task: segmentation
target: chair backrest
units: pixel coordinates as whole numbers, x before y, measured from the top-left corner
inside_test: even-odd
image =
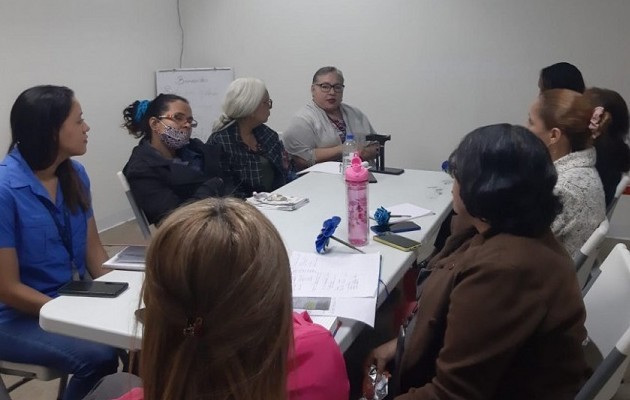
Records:
[[[622,336],[626,342],[630,339],[624,336],[630,325],[630,264],[630,253],[624,244],[617,244],[600,266],[601,273],[584,298],[587,316],[585,324],[590,340],[599,351],[601,355],[609,355]],[[624,370],[623,366],[616,369],[598,394],[597,399],[611,398],[618,389]]]
[[[613,199],[609,205],[607,209],[607,216],[609,220],[610,220],[618,202],[621,196],[627,187],[630,183],[630,176],[626,174],[623,174],[616,188],[615,194]]]
[[[365,138],[366,142],[371,141],[375,141],[379,143],[379,154],[375,161],[376,163],[376,169],[380,171],[384,170],[385,166],[385,143],[391,139],[391,135],[373,134],[368,134]]]
[[[616,345],[596,369],[593,374],[581,389],[575,399],[578,400],[609,400],[615,394],[618,389],[622,376],[628,365],[630,352],[630,327],[616,344]]]
[[[56,370],[38,365],[17,363],[9,362],[0,360],[0,374],[22,377],[22,379],[7,387],[0,376],[0,400],[11,400],[9,393],[26,383],[34,379],[48,381],[60,378],[57,399],[63,399],[67,384],[68,376],[66,373]]]
[[[598,254],[599,249],[607,234],[609,229],[609,223],[607,219],[604,219],[587,240],[574,257],[574,261],[578,277],[578,282],[581,289],[585,287],[589,279]]]
[[[147,241],[151,236],[150,225],[143,211],[139,207],[136,202],[130,189],[129,184],[127,180],[122,171],[118,171],[117,175],[120,181],[126,196],[129,202],[138,224],[142,234]]]

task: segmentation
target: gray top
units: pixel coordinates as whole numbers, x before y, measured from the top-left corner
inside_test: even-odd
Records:
[[[594,148],[571,153],[559,159],[554,162],[559,177],[553,192],[560,196],[563,206],[563,210],[556,218],[551,227],[553,232],[559,241],[564,245],[570,256],[574,257],[581,247],[606,216],[605,211],[605,201],[602,183],[595,168],[596,152]]]
[[[285,148],[289,154],[300,157],[311,164],[315,164],[315,157],[313,149],[334,147],[342,143],[337,129],[329,119],[324,110],[319,107],[312,101],[296,113],[291,119],[288,127],[282,135]],[[356,141],[360,143],[364,141],[365,135],[376,133],[366,116],[357,108],[345,104],[341,104],[342,115],[347,127],[347,132],[353,133]]]

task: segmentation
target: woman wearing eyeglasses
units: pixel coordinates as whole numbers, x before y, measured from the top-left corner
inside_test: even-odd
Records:
[[[222,151],[218,147],[205,145],[198,139],[190,137],[192,130],[197,124],[193,117],[191,108],[187,100],[179,96],[171,94],[161,94],[151,101],[147,100],[136,101],[123,110],[124,126],[135,138],[141,138],[140,142],[133,150],[129,160],[123,170],[136,201],[145,214],[150,223],[157,223],[167,214],[179,206],[191,200],[228,195],[233,192],[233,186],[229,177],[222,173],[219,163]]]
[[[311,87],[312,102],[301,109],[291,120],[288,127],[283,135],[283,141],[288,151],[292,156],[298,169],[300,170],[321,162],[342,160],[342,145],[345,140],[347,133],[351,132],[359,143],[369,134],[376,134],[367,117],[358,109],[343,103],[344,79],[342,72],[335,67],[327,66],[319,69],[314,75]],[[363,148],[360,155],[363,160],[373,160],[377,155],[379,146],[375,143]]]
[[[251,197],[253,192],[269,192],[277,189],[294,178],[294,167],[277,133],[266,125],[273,103],[263,82],[255,78],[239,78],[232,82],[228,88],[222,107],[223,113],[213,126],[213,133],[208,140],[207,144],[220,146],[223,152],[220,163],[223,170],[228,172],[237,186],[236,195],[243,197]]]

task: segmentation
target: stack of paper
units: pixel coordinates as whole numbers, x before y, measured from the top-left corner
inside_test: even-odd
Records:
[[[134,270],[138,270],[143,271],[145,268],[145,264],[146,246],[127,246],[113,257],[105,262],[103,266],[111,269]]]
[[[290,211],[298,209],[309,202],[308,198],[286,196],[276,193],[261,192],[261,193],[254,192],[252,197],[246,199],[248,202],[261,209],[270,209]]]
[[[291,264],[294,302],[294,310],[305,310],[314,316],[338,316],[361,321],[371,326],[374,326],[380,269],[380,253],[360,254],[328,254],[322,255],[314,253],[293,252],[290,260]]]

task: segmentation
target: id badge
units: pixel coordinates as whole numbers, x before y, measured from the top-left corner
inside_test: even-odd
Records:
[[[80,281],[81,279],[78,269],[74,261],[71,262],[72,276],[72,280],[75,281]]]

